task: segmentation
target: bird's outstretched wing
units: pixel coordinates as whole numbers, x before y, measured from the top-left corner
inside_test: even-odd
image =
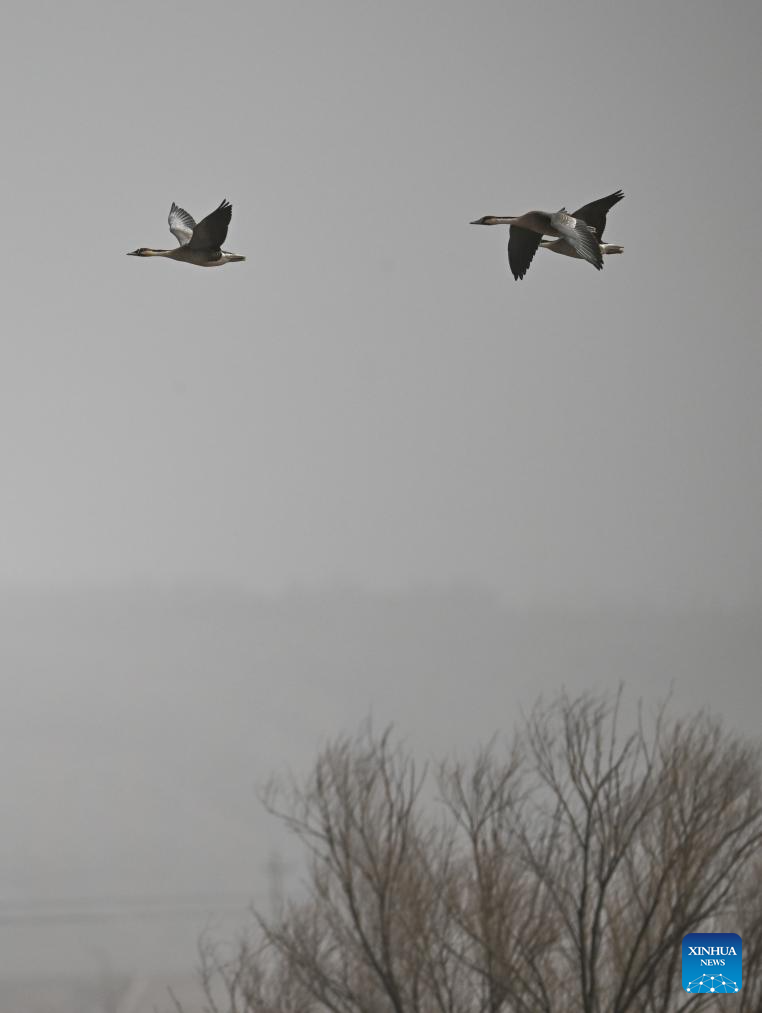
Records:
[[[561,237],[565,239],[575,249],[579,256],[586,260],[599,270],[603,268],[603,259],[595,228],[582,220],[570,215],[562,208],[551,216],[551,223]]]
[[[518,280],[523,278],[529,267],[542,238],[541,234],[512,224],[509,231],[508,253],[509,263],[514,278]]]
[[[191,239],[188,245],[190,249],[201,250],[219,250],[226,238],[228,229],[232,214],[232,206],[227,200],[223,200],[219,206],[196,225]]]
[[[573,217],[581,220],[596,229],[597,238],[601,242],[606,224],[607,214],[614,205],[624,198],[624,192],[620,190],[610,195],[591,202],[573,212]]]
[[[168,220],[170,232],[175,236],[181,246],[187,245],[192,237],[196,224],[192,216],[173,202],[169,214]]]

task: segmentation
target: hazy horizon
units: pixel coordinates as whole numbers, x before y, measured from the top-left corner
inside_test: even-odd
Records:
[[[227,940],[248,923],[248,904],[269,905],[268,870],[273,854],[284,860],[287,887],[299,876],[299,860],[259,801],[258,791],[271,774],[307,771],[319,747],[335,735],[351,733],[370,715],[378,728],[391,723],[424,761],[470,752],[496,734],[503,740],[542,693],[613,691],[623,682],[628,709],[641,699],[647,711],[669,698],[672,713],[691,714],[706,709],[722,717],[730,731],[757,736],[762,697],[759,669],[762,630],[756,610],[678,609],[619,603],[510,607],[487,587],[443,587],[384,593],[347,587],[276,594],[202,585],[0,591],[0,666],[6,699],[0,720],[3,759],[0,789],[5,827],[0,857],[0,983],[23,991],[34,980],[99,982],[107,970],[112,979],[181,983],[194,967],[197,936],[206,929]]]

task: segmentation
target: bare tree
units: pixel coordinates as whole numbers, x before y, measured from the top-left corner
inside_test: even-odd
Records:
[[[762,866],[756,854],[762,839],[760,750],[723,730],[720,722],[702,713],[689,720],[670,720],[664,707],[647,722],[642,714],[623,732],[620,694],[613,699],[590,696],[538,704],[504,753],[494,741],[468,762],[446,761],[432,778],[387,731],[378,736],[366,725],[356,737],[339,739],[322,751],[307,782],[273,781],[265,795],[265,805],[295,833],[307,851],[305,890],[269,917],[255,912],[256,936],[226,958],[209,942],[201,954],[208,1013],[654,1013],[729,1008],[749,1013],[762,1007]],[[686,995],[680,984],[680,947],[685,933],[716,930],[740,932],[744,942],[745,985],[737,996]],[[439,806],[427,786],[438,789]]]
[[[399,747],[392,747],[389,731],[376,738],[368,728],[356,740],[342,739],[322,752],[308,786],[271,784],[265,803],[302,839],[310,854],[309,898],[292,905],[278,925],[259,918],[266,939],[279,953],[286,956],[292,971],[325,1009],[339,1013],[435,1009],[452,1010],[460,967],[441,930],[448,920],[441,886],[449,882],[451,862],[450,831],[429,821],[419,799],[426,771],[418,772],[414,760]]]
[[[719,723],[705,715],[669,724],[663,708],[647,730],[641,718],[630,734],[620,735],[620,696],[613,703],[590,697],[574,700],[562,697],[549,706],[538,706],[519,739],[525,777],[522,794],[514,793],[491,832],[500,849],[509,853],[518,878],[543,913],[538,924],[549,926],[545,936],[524,935],[539,941],[530,954],[519,938],[511,962],[504,973],[508,1009],[621,1013],[645,1010],[656,1013],[705,1008],[717,999],[682,994],[679,980],[681,940],[686,933],[709,929],[714,919],[727,914],[734,890],[751,864],[762,837],[759,751],[724,733]],[[529,1000],[511,989],[511,980],[530,984]]]

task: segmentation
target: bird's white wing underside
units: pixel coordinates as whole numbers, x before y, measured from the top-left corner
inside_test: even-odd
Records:
[[[571,245],[578,255],[592,264],[599,270],[602,266],[602,259],[598,240],[594,229],[581,220],[573,217],[562,209],[551,217],[552,224],[560,235]]]
[[[196,223],[191,215],[173,202],[170,211],[168,219],[169,227],[170,232],[175,236],[181,246],[188,244],[192,236]]]

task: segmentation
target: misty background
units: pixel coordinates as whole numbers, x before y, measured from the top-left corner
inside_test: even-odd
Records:
[[[245,921],[249,900],[266,901],[273,855],[295,876],[299,867],[257,801],[257,786],[276,769],[306,769],[320,744],[366,717],[395,723],[425,757],[472,746],[511,725],[541,691],[626,686],[649,702],[672,692],[675,708],[712,707],[743,732],[758,733],[762,703],[759,674],[762,540],[760,249],[754,226],[762,139],[758,3],[543,4],[422,2],[417,3],[7,4],[1,43],[4,221],[0,394],[0,673],[1,687],[0,983],[117,971],[161,978],[190,971],[197,933],[210,922],[224,932]],[[507,230],[470,228],[473,217],[578,206],[622,187],[627,198],[611,212],[605,238],[626,248],[603,269],[539,252],[525,281],[515,284],[507,269]],[[199,219],[227,196],[235,207],[226,247],[248,258],[219,272],[123,257],[137,246],[174,246],[165,219],[173,199]]]

